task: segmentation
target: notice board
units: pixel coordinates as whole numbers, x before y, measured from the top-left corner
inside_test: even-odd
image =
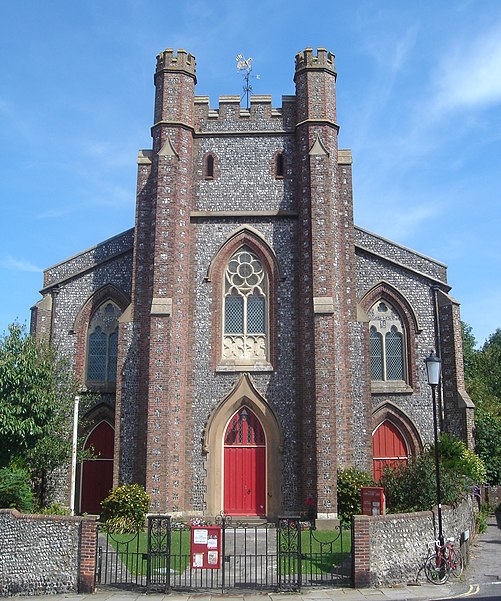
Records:
[[[190,548],[191,568],[198,569],[220,569],[221,565],[221,526],[192,526],[191,531],[191,543]]]
[[[385,515],[385,500],[384,489],[381,487],[361,487],[361,494],[362,514],[374,516],[379,515]]]

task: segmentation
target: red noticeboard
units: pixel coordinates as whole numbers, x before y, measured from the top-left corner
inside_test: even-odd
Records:
[[[191,568],[198,569],[220,569],[221,565],[221,526],[192,526],[191,531],[191,543],[190,548]]]
[[[385,511],[385,502],[384,489],[381,487],[361,487],[362,515],[368,515],[372,516],[379,515],[384,515]]]

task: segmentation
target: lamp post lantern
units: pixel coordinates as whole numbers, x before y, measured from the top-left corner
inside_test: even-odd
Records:
[[[432,351],[425,361],[427,377],[427,381],[432,390],[433,415],[434,435],[435,457],[436,484],[437,504],[438,530],[438,539],[440,546],[444,545],[442,521],[441,489],[440,476],[439,449],[439,442],[437,418],[436,395],[436,389],[440,381],[441,361],[439,357]]]

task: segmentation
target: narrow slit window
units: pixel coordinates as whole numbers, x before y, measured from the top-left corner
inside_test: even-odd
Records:
[[[214,156],[210,153],[206,158],[206,179],[213,179],[214,177]]]
[[[276,178],[283,178],[284,176],[284,156],[282,152],[278,152],[275,158],[275,174]]]

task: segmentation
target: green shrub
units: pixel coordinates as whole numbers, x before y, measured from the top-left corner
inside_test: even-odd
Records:
[[[337,479],[337,491],[338,513],[341,522],[345,523],[350,522],[352,516],[361,514],[361,487],[374,485],[373,477],[366,472],[353,467],[338,470]]]
[[[444,433],[440,435],[439,448],[439,456],[441,465],[445,468],[453,471],[458,474],[466,477],[470,479],[475,483],[480,484],[486,481],[487,476],[485,466],[481,458],[475,452],[468,448],[464,442],[448,434]],[[429,451],[434,457],[434,445]]]
[[[68,515],[71,513],[68,509],[57,503],[53,503],[49,506],[44,508],[39,509],[40,514],[47,515]]]
[[[142,486],[138,484],[130,484],[121,486],[111,491],[101,504],[103,510],[102,515],[107,531],[114,533],[122,533],[133,532],[143,527],[150,502],[150,498]]]
[[[402,465],[395,469],[385,468],[381,480],[381,485],[385,490],[387,513],[415,512],[433,509],[437,504],[436,473],[434,455],[428,451],[411,460],[408,465]],[[473,484],[472,480],[453,470],[442,465],[440,470],[441,484],[441,500],[443,504],[456,505],[467,494],[471,492]]]
[[[0,508],[14,508],[23,512],[31,512],[33,509],[33,494],[30,483],[30,477],[28,471],[23,468],[15,466],[8,466],[0,469]]]

